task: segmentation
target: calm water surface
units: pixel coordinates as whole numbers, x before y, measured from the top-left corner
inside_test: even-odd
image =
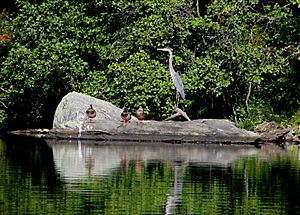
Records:
[[[151,143],[83,142],[46,141],[27,138],[3,137],[0,141],[0,214],[128,214],[132,215],[139,214],[270,214],[300,214],[300,154],[297,146],[282,148],[271,144],[267,144],[258,149],[253,146],[207,145],[175,145],[163,143]]]

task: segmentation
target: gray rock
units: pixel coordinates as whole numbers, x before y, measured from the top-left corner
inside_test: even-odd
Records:
[[[242,142],[247,143],[256,141],[260,136],[252,132],[237,128],[231,121],[223,119],[206,119],[187,121],[157,121],[151,120],[140,122],[133,116],[131,122],[126,124],[122,122],[120,115],[123,110],[108,102],[82,94],[73,92],[66,95],[59,104],[55,113],[53,127],[48,134],[44,135],[46,138],[79,139],[104,140],[119,140],[117,141],[132,140],[138,141],[145,140],[149,141],[186,142]],[[87,119],[85,112],[91,103],[98,114],[91,121]]]
[[[122,120],[120,115],[123,110],[108,102],[103,100],[97,99],[93,97],[83,94],[75,92],[71,92],[64,96],[58,106],[55,112],[53,124],[53,129],[61,128],[65,129],[66,128],[77,129],[83,125],[88,120],[85,112],[88,108],[91,103],[96,111],[96,117],[91,121],[94,122],[106,121],[115,122],[119,122]],[[132,117],[132,121],[137,121],[136,117]]]
[[[270,121],[272,122],[264,122],[256,126],[254,129],[255,132],[269,132],[278,128],[278,126],[276,122],[274,121]]]

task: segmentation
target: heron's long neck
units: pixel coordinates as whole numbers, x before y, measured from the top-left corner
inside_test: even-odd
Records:
[[[170,55],[169,60],[169,68],[173,68],[172,61],[173,61],[173,57],[172,52],[169,52]]]

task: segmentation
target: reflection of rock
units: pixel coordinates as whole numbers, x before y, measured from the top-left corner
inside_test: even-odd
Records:
[[[261,146],[261,150],[259,151],[258,155],[260,159],[269,160],[267,161],[275,160],[278,156],[283,155],[287,155],[287,151],[285,150],[281,147],[272,143],[267,143]]]
[[[126,168],[130,160],[135,160],[137,167],[137,171],[141,171],[139,166],[143,161],[156,160],[168,161],[171,165],[173,162],[184,161],[191,163],[202,163],[221,166],[229,166],[233,161],[241,156],[249,156],[257,153],[259,149],[253,147],[249,147],[233,145],[226,145],[222,146],[218,145],[181,145],[165,144],[161,145],[150,143],[140,143],[136,144],[131,142],[127,144],[123,142],[111,142],[109,145],[108,142],[102,144],[98,142],[93,142],[96,144],[86,143],[69,143],[66,141],[47,141],[53,152],[54,161],[57,169],[59,171],[63,178],[78,178],[85,177],[89,175],[102,175],[109,174],[110,171],[116,168],[123,168],[126,172]],[[91,164],[88,163],[92,160]]]

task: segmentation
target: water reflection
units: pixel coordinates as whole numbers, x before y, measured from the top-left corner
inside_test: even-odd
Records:
[[[300,172],[299,151],[298,147],[292,146],[281,148],[272,144],[267,144],[259,149],[252,146],[208,145],[178,145],[154,143],[118,143],[47,141],[32,139],[5,138],[0,144],[0,214],[299,214],[300,188]]]
[[[87,142],[47,141],[48,145],[52,148],[54,160],[58,171],[66,179],[74,179],[91,175],[103,175],[108,174],[114,169],[119,168],[124,172],[128,167],[129,161],[133,160],[137,163],[135,168],[137,173],[141,171],[143,162],[151,161],[155,160],[160,161],[165,161],[171,164],[174,162],[184,162],[193,163],[201,165],[205,164],[221,166],[228,166],[235,160],[242,156],[250,156],[256,154],[260,150],[252,146],[222,145],[181,145],[149,143],[132,143],[116,142],[106,143]]]
[[[128,171],[130,161],[134,161],[134,170],[136,175],[140,175],[145,164],[150,161],[165,161],[171,169],[172,174],[171,185],[167,194],[167,198],[165,208],[165,214],[172,214],[172,212],[180,203],[184,173],[186,167],[190,164],[201,165],[228,166],[235,160],[242,156],[249,156],[257,154],[258,150],[252,146],[222,145],[184,145],[162,144],[164,145],[149,143],[127,143],[121,142],[103,143],[85,142],[47,141],[48,145],[52,148],[54,160],[58,172],[62,175],[65,180],[70,181],[82,178],[98,175],[98,176],[111,174],[112,171],[119,168],[122,174]]]
[[[170,190],[168,194],[168,196],[165,209],[165,214],[167,215],[172,214],[172,212],[176,207],[176,206],[180,204],[183,184],[184,171],[188,164],[185,162],[179,161],[181,162],[176,162],[176,164],[174,165],[172,165],[173,181],[173,185]]]

